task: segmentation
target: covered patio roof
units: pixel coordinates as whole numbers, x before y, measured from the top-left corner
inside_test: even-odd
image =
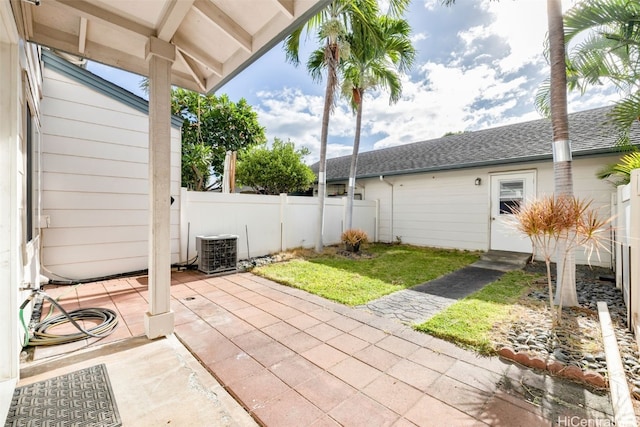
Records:
[[[24,40],[149,77],[149,293],[148,310],[144,315],[146,336],[154,338],[171,334],[174,328],[174,315],[170,303],[171,265],[170,236],[170,157],[171,84],[200,92],[211,92],[217,89],[328,4],[331,0],[9,0],[18,32]]]
[[[331,0],[87,0],[10,0],[18,29],[25,40],[142,75],[148,77],[149,69],[145,49],[149,38],[156,38],[176,46],[176,57],[171,67],[171,84],[200,92],[215,91],[280,41],[295,28],[304,23]]]

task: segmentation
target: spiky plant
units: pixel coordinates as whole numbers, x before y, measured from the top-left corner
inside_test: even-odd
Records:
[[[611,218],[602,219],[593,207],[591,200],[585,200],[572,196],[559,196],[547,195],[524,204],[514,210],[514,225],[516,229],[530,238],[535,252],[544,258],[546,266],[549,300],[553,324],[557,325],[561,323],[562,305],[562,299],[559,300],[557,312],[554,308],[553,290],[551,276],[551,260],[558,247],[558,242],[563,240],[567,242],[563,248],[565,256],[579,247],[585,248],[588,260],[602,249],[606,249],[604,242],[606,238],[604,231]],[[556,277],[564,273],[556,271]]]

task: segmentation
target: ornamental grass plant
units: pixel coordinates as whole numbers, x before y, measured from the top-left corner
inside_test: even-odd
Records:
[[[528,202],[514,209],[514,225],[516,229],[530,238],[534,249],[534,255],[539,254],[545,261],[551,313],[554,313],[554,307],[553,288],[551,276],[551,265],[552,257],[560,250],[566,255],[580,247],[584,248],[589,261],[594,254],[599,255],[599,250],[608,248],[603,244],[606,240],[605,230],[612,218],[602,219],[593,207],[591,200],[585,200],[572,196],[558,196],[548,195]],[[562,301],[560,297],[553,321],[554,325],[561,321],[562,307]],[[559,277],[564,272],[556,272]],[[561,288],[557,294],[562,295]],[[561,282],[560,287],[566,285]]]

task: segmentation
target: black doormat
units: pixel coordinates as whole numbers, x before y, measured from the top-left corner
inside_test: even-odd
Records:
[[[12,400],[10,409],[4,427],[20,427],[24,426],[35,427],[117,427],[122,425],[115,401],[105,365],[101,364],[42,381],[16,388]]]

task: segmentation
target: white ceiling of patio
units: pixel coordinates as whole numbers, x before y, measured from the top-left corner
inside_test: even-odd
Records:
[[[145,57],[145,45],[150,36],[173,43],[177,49],[177,56],[172,68],[172,84],[201,92],[214,91],[280,41],[295,28],[302,24],[331,0],[10,0],[19,30],[25,40],[142,75],[148,75],[148,67]]]

